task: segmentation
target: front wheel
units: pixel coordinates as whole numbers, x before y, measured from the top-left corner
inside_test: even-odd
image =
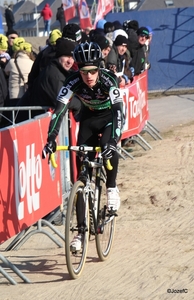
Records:
[[[98,213],[98,232],[95,237],[97,253],[99,257],[100,260],[103,261],[107,259],[110,253],[113,243],[116,221],[115,215],[110,215],[107,210],[106,207],[106,201],[107,201],[105,184],[102,183],[102,188],[100,194],[100,205]]]
[[[65,249],[67,268],[70,275],[72,279],[78,278],[81,274],[83,270],[87,254],[88,243],[89,231],[89,215],[88,202],[85,198],[84,183],[78,180],[73,186],[70,194],[68,203],[66,216],[65,233]],[[77,214],[76,212],[79,200],[83,201],[83,206],[85,206],[85,214],[84,221],[85,225],[82,231],[83,238],[82,241],[82,246],[80,251],[72,251],[70,244],[73,239],[78,233]]]

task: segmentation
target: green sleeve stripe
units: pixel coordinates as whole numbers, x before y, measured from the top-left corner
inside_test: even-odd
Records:
[[[49,135],[51,135],[55,128],[59,118],[60,118],[61,114],[63,114],[63,113],[66,108],[66,104],[64,107],[57,116],[52,128],[50,132],[49,131]]]

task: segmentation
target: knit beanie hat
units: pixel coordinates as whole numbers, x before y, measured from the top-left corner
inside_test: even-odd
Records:
[[[8,43],[7,42],[8,40],[6,36],[2,34],[0,34],[0,50],[3,51],[7,51],[8,47]]]
[[[128,23],[128,27],[130,30],[130,28],[135,30],[136,32],[138,30],[139,26],[139,24],[137,20],[132,20]]]
[[[124,20],[123,27],[125,31],[128,31],[130,29],[132,29],[136,31],[138,30],[139,26],[139,25],[138,21],[134,20],[126,20],[125,22]]]
[[[26,40],[22,37],[17,37],[19,38],[15,38],[13,43],[12,50],[15,52],[22,49],[20,49],[22,43],[26,42],[24,41]]]
[[[99,34],[95,35],[94,34],[92,41],[93,42],[97,43],[100,47],[101,49],[101,50],[105,49],[110,46],[108,39],[106,37]]]
[[[125,36],[128,40],[128,35],[125,31],[124,29],[116,29],[118,30],[114,30],[113,35],[113,41],[115,41],[116,37],[119,35]]]
[[[56,41],[57,39],[62,37],[62,34],[60,30],[59,29],[55,29],[53,30],[52,30],[49,36],[49,42],[51,45],[55,45],[56,43]]]
[[[104,26],[107,21],[105,19],[101,19],[97,22],[96,27],[97,28],[99,28],[104,30]]]
[[[113,23],[111,22],[106,22],[104,25],[104,30],[105,34],[111,32],[113,32],[115,28]]]
[[[77,44],[78,43],[74,42],[73,41],[66,38],[59,38],[58,40],[57,38],[56,45],[56,56],[57,58],[63,56],[73,56],[73,52]]]
[[[32,45],[31,44],[27,42],[24,42],[20,44],[20,49],[18,50],[22,50],[27,52],[30,53],[32,52]]]
[[[149,37],[149,29],[148,31],[147,27],[140,27],[137,31],[137,35],[139,36],[140,35],[144,35],[148,37]]]
[[[73,23],[72,24],[68,24],[64,26],[62,34],[62,37],[70,39],[73,41],[78,42],[78,43],[81,42],[82,35],[81,33],[81,29],[77,24]]]
[[[128,43],[128,39],[124,36],[122,35],[118,35],[115,40],[114,43],[116,46],[126,45],[127,47]]]
[[[118,21],[114,21],[113,23],[115,30],[118,29],[123,29],[123,28],[122,24]]]

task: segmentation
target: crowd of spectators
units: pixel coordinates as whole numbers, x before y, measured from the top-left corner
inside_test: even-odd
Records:
[[[133,81],[134,76],[139,75],[151,66],[149,60],[150,44],[153,32],[149,26],[144,26],[140,27],[138,21],[134,20],[128,20],[121,24],[118,20],[112,23],[102,19],[97,24],[96,29],[88,28],[82,31],[78,24],[68,24],[63,27],[63,30],[55,29],[50,32],[46,44],[41,46],[39,53],[35,53],[31,44],[26,41],[23,37],[19,37],[18,33],[13,29],[8,30],[6,35],[0,34],[0,75],[1,79],[0,92],[0,107],[5,106],[48,106],[54,108],[57,95],[66,77],[78,69],[73,59],[73,51],[78,43],[94,41],[101,47],[103,59],[100,66],[110,70],[118,76],[121,87]],[[73,99],[71,107],[75,114],[79,113],[81,106],[79,99]],[[12,121],[8,112],[4,119],[0,117],[0,127],[10,125]],[[20,122],[28,118],[28,113],[20,111],[15,122]],[[42,113],[43,110],[33,112],[32,116]],[[10,118],[9,122],[6,120]]]

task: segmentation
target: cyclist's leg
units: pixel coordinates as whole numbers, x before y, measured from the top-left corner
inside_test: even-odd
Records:
[[[105,168],[107,177],[106,185],[107,189],[107,205],[109,212],[112,208],[113,211],[117,211],[119,209],[120,205],[120,200],[119,191],[116,185],[116,179],[118,170],[119,156],[117,152],[115,152],[115,153],[111,159],[110,160],[111,164],[113,167],[113,169],[111,170],[107,170],[107,168]],[[100,141],[101,147],[103,147],[109,140],[111,135],[111,131],[112,129],[110,124],[109,126],[105,127]]]
[[[106,169],[107,176],[107,180],[106,184],[107,188],[112,187],[116,187],[116,179],[118,170],[119,156],[117,152],[116,151],[113,157],[112,157],[110,161],[113,168],[112,170],[108,170]],[[109,126],[107,126],[104,130],[101,137],[100,142],[101,147],[102,147],[109,141],[111,134],[111,125]]]

